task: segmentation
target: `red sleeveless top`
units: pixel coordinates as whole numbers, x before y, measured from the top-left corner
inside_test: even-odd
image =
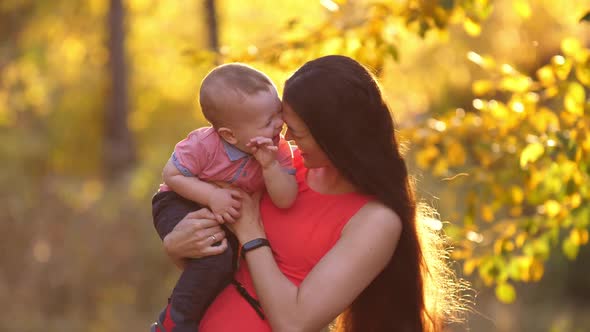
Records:
[[[299,188],[297,198],[290,209],[281,209],[274,206],[267,194],[262,197],[260,209],[264,227],[278,267],[288,279],[296,285],[300,284],[306,276],[325,254],[333,247],[340,237],[341,231],[351,217],[370,200],[370,197],[356,193],[349,193],[333,195],[320,194],[307,186],[306,179],[307,170],[304,166],[299,150],[294,151],[294,165],[296,169],[296,177]],[[199,328],[199,332],[213,332],[236,331],[253,332],[272,331],[267,320],[262,320],[251,306],[237,291],[234,285],[228,285],[218,296],[210,306],[202,320]],[[254,287],[246,262],[242,260],[235,276],[236,280],[241,283],[250,294],[256,298]]]

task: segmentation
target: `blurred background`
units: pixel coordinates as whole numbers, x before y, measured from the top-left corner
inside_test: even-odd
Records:
[[[377,75],[397,123],[420,199],[439,211],[427,220],[432,227],[445,230],[453,246],[453,268],[473,285],[472,306],[465,323],[451,325],[453,331],[590,331],[590,251],[587,245],[590,214],[590,98],[590,2],[586,0],[559,2],[547,0],[336,1],[140,0],[37,1],[29,0],[1,0],[0,5],[0,177],[0,302],[5,304],[0,314],[0,331],[146,331],[164,303],[179,274],[164,253],[151,221],[151,197],[159,186],[161,170],[176,143],[197,127],[206,125],[195,100],[202,79],[216,64],[240,60],[267,72],[281,91],[285,79],[307,60],[333,53],[350,55],[367,66]]]

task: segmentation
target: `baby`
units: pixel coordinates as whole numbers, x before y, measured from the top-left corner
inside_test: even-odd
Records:
[[[238,187],[251,194],[265,188],[276,207],[289,208],[297,196],[297,185],[292,164],[292,154],[288,143],[279,136],[283,125],[281,113],[282,106],[275,86],[265,74],[244,64],[234,63],[220,66],[211,71],[203,80],[200,92],[200,103],[204,116],[213,126],[196,129],[176,145],[172,156],[163,169],[163,182],[153,200],[153,215],[161,212],[163,206],[174,200],[188,200],[210,208],[219,223],[234,222],[239,216],[241,193],[231,187]],[[212,300],[232,279],[234,255],[229,245],[225,253],[198,259],[189,259],[170,297],[168,306],[160,315],[158,322],[152,325],[152,332],[165,328],[167,332],[196,331],[201,317]],[[177,215],[159,219],[155,227],[162,240],[176,225],[181,216],[196,208],[189,201]],[[210,239],[212,245],[218,241],[213,234]]]

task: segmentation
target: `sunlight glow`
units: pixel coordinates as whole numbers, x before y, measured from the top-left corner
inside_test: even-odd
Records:
[[[423,220],[424,224],[430,228],[431,229],[437,231],[441,230],[443,226],[441,221],[437,219],[430,217],[424,217]]]
[[[513,67],[512,67],[508,64],[503,64],[501,67],[501,69],[502,73],[507,74],[514,73],[515,71]]]
[[[474,99],[473,102],[473,107],[479,110],[481,110],[484,106],[484,102],[480,99]]]
[[[559,55],[553,58],[555,64],[560,65],[566,64],[565,63],[565,58],[563,56]]]
[[[248,54],[251,55],[256,55],[258,52],[258,48],[254,45],[249,45],[247,49]]]
[[[466,235],[466,236],[468,240],[476,243],[480,243],[482,242],[484,238],[483,235],[480,234],[473,231],[469,231]]]
[[[514,111],[518,113],[522,113],[523,112],[525,108],[523,103],[519,101],[515,101],[517,102],[513,102],[511,106]]]
[[[467,57],[469,60],[479,65],[481,65],[483,62],[483,58],[478,54],[472,51],[470,51],[469,53],[468,51]]]
[[[320,0],[321,5],[325,7],[327,9],[332,12],[339,10],[339,5],[336,3],[330,0]]]
[[[437,131],[441,132],[445,131],[447,127],[446,125],[447,124],[442,121],[434,119],[432,119],[432,118],[428,120],[428,124],[431,128],[436,130]]]

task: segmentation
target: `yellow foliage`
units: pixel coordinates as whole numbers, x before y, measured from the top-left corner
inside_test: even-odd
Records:
[[[449,163],[448,165],[447,159],[441,158],[437,160],[432,170],[433,174],[436,176],[440,176],[445,175],[448,171]]]
[[[583,150],[586,152],[590,152],[590,134],[587,134],[584,140],[581,145]]]
[[[555,131],[559,130],[560,126],[559,118],[556,114],[546,107],[541,107],[543,108],[538,109],[534,116],[529,119],[533,127],[540,133],[545,133],[548,131]]]
[[[478,23],[467,17],[463,23],[464,30],[470,35],[473,36],[478,36],[481,32],[481,25]]]
[[[523,93],[529,90],[533,81],[528,76],[522,75],[512,75],[503,78],[500,82],[500,88],[507,91]]]
[[[590,63],[588,64],[577,64],[575,68],[575,70],[576,78],[583,84],[587,87],[590,87]]]
[[[528,236],[527,233],[523,232],[518,235],[517,236],[515,242],[516,246],[519,248],[523,246]]]
[[[464,149],[462,145],[457,141],[453,141],[447,145],[448,162],[450,167],[456,166],[460,166],[464,164],[466,160],[466,154]]]
[[[520,204],[523,202],[524,196],[523,190],[519,187],[513,186],[511,188],[511,193],[512,199],[515,204]]]
[[[568,85],[568,88],[566,94],[564,98],[564,105],[565,109],[571,113],[582,116],[584,113],[584,106],[586,97],[584,87],[580,84],[576,82],[573,82]]]
[[[516,206],[509,209],[509,215],[513,217],[518,217],[522,215],[522,207],[520,206]]]
[[[544,152],[544,146],[540,143],[532,143],[528,145],[522,150],[522,151],[520,155],[520,164],[521,168],[522,168],[526,167],[528,163],[535,162]]]
[[[530,266],[530,277],[531,281],[539,281],[542,277],[544,273],[544,266],[542,262],[536,259],[532,259],[532,263]]]
[[[487,222],[490,222],[494,220],[494,212],[491,206],[487,205],[483,205],[481,209],[482,219]]]
[[[474,270],[478,265],[479,264],[479,260],[477,259],[466,259],[463,266],[463,270],[464,274],[468,276],[472,274]]]
[[[513,7],[516,13],[521,17],[525,19],[531,18],[530,17],[532,13],[530,6],[527,0],[517,0],[512,2],[513,6]]]
[[[572,66],[572,61],[569,59],[567,59],[560,55],[559,55],[552,57],[552,66],[554,71],[556,75],[559,80],[566,80],[571,70]]]
[[[482,96],[493,91],[495,86],[493,82],[489,80],[476,80],[472,85],[472,91],[474,95],[478,96]]]
[[[424,169],[428,169],[432,166],[431,164],[434,159],[439,156],[440,153],[437,147],[433,145],[429,145],[424,149],[417,152],[416,157],[416,161],[419,167],[423,168]]]
[[[579,251],[579,245],[578,245],[572,241],[570,237],[567,237],[562,243],[562,250],[568,259],[572,260],[576,258]]]
[[[513,286],[506,282],[504,282],[497,285],[495,291],[496,297],[501,301],[508,304],[513,302],[516,298],[516,292]]]
[[[569,240],[574,244],[578,246],[583,245],[588,243],[589,234],[587,229],[573,228],[570,232],[569,236]]]
[[[554,200],[549,200],[544,203],[544,210],[546,214],[550,217],[554,217],[558,215],[561,210],[561,204],[558,202]]]
[[[582,45],[581,43],[578,39],[570,37],[569,38],[565,38],[561,43],[561,49],[564,54],[571,57],[575,56],[578,53],[582,50]]]

